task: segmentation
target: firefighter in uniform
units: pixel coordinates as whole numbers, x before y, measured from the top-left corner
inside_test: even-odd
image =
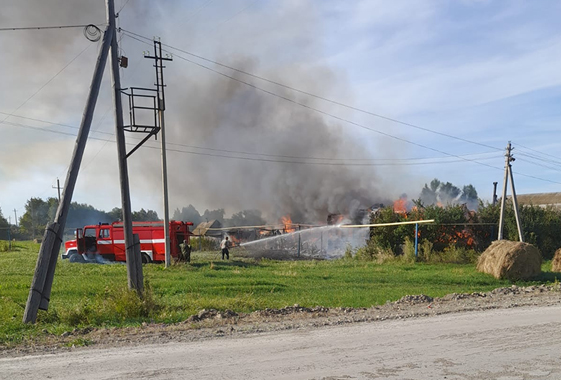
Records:
[[[184,240],[183,242],[179,244],[181,251],[182,260],[185,260],[186,262],[190,262],[191,246]]]

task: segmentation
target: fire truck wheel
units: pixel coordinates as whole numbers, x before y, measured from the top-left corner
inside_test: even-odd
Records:
[[[141,253],[142,259],[142,263],[144,264],[148,264],[152,262],[152,261],[148,254],[147,254],[143,252]]]
[[[77,253],[73,253],[69,258],[69,262],[74,263],[85,263],[86,261],[82,255]]]

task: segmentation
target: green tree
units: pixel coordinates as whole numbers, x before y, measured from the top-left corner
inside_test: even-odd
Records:
[[[40,198],[30,198],[25,205],[25,212],[20,219],[20,227],[24,235],[28,238],[33,239],[42,236],[44,230],[47,224],[54,219],[49,219],[50,215],[54,216],[53,208],[56,212],[56,207],[59,201],[55,198],[50,198],[45,201]]]
[[[176,209],[173,215],[173,219],[180,221],[192,222],[195,226],[202,222],[202,218],[200,214],[192,204],[190,204],[186,207],[184,207],[180,210]]]
[[[132,213],[132,220],[135,221],[158,221],[160,220],[156,212],[152,210],[144,210],[142,207],[141,210],[133,212]]]
[[[225,220],[225,226],[255,226],[262,225],[266,224],[266,220],[262,218],[262,212],[258,210],[244,210],[237,213],[233,214],[231,218]]]
[[[397,225],[395,226],[372,227],[370,230],[370,243],[385,249],[389,249],[396,254],[402,253],[401,248],[408,230],[402,226]],[[370,220],[371,224],[391,223],[404,221],[407,217],[405,214],[395,213],[392,206],[391,206],[380,209],[372,215]]]
[[[423,206],[438,205],[442,206],[458,204],[466,204],[470,210],[476,209],[478,205],[478,195],[474,186],[472,184],[464,186],[462,190],[456,186],[449,182],[444,183],[435,178],[428,184],[423,187],[419,196],[419,203]]]
[[[206,209],[202,216],[202,221],[218,220],[220,223],[224,225],[224,220],[225,210],[223,209],[210,210]]]
[[[9,223],[8,222],[4,217],[2,213],[1,207],[0,209],[0,228],[5,228],[9,227]]]

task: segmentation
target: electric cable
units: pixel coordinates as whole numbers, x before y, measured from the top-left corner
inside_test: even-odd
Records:
[[[118,17],[118,16],[122,10],[126,7],[130,0],[126,0],[125,4],[122,6],[116,14],[116,17]]]
[[[34,97],[50,83],[57,77],[68,67],[79,57],[87,50],[90,48],[91,44],[88,44],[84,49],[73,58],[53,76],[31,95],[13,111],[1,121],[3,122],[7,120],[7,119],[20,109],[28,102]]]
[[[531,160],[534,160],[543,162],[554,165],[561,166],[561,162],[548,159],[541,158],[537,156],[525,153],[518,151],[517,154],[518,159],[520,156],[525,157],[526,157]]]
[[[399,137],[355,122],[332,114],[314,107],[310,106],[287,97],[259,87],[253,84],[231,76],[189,59],[178,55],[176,57],[222,76],[236,81],[260,91],[279,98],[329,117],[379,134],[387,137],[413,145],[451,157],[461,158],[465,161],[473,162],[480,165],[499,170],[503,170],[501,168],[483,163],[476,160],[465,158],[434,148]],[[138,39],[130,35],[129,37],[137,40],[142,43],[149,44],[146,42]],[[490,147],[494,149],[498,148]]]
[[[285,163],[298,164],[342,166],[408,166],[425,165],[442,164],[462,162],[462,160],[451,160],[435,162],[387,162],[361,163],[345,162],[345,159],[339,159],[340,162],[315,162],[301,161],[307,159],[287,156],[286,159],[278,159],[254,157],[243,157],[225,154],[200,152],[178,149],[167,148],[168,151],[197,155],[235,159],[253,161],[268,162]],[[76,137],[73,133],[37,127],[17,123],[7,122],[2,122],[2,124],[39,131]],[[105,142],[116,142],[113,140],[92,136],[89,136],[90,139]],[[160,146],[153,146],[145,143],[144,147],[151,149],[161,150]],[[135,143],[127,143],[127,145],[135,146]],[[269,155],[267,156],[280,157],[277,155]],[[487,159],[495,159],[495,157],[488,157]],[[371,161],[376,161],[376,159],[371,159]],[[182,144],[173,144],[177,146]],[[139,141],[142,139],[134,139]],[[443,159],[442,157],[437,159]]]
[[[227,23],[238,16],[240,14],[244,12],[248,9],[250,8],[258,2],[260,1],[258,0],[254,0],[238,12],[233,15],[227,19],[217,24],[213,31],[210,32],[214,32]]]
[[[168,151],[188,154],[205,156],[226,158],[250,161],[269,162],[293,164],[301,164],[325,166],[406,166],[428,164],[434,165],[436,163],[420,163],[398,164],[394,163],[384,164],[355,164],[315,162],[304,162],[284,160],[277,160],[260,158],[244,157],[230,156],[218,154],[200,152],[196,152],[177,149],[168,149]],[[0,124],[4,124],[41,131],[61,134],[76,137],[76,135],[70,133],[23,125],[21,124],[6,122],[0,122]],[[513,171],[514,174],[550,183],[561,184],[561,182],[559,182]],[[88,137],[95,140],[114,143],[116,141],[94,137]],[[145,144],[144,147],[150,149],[160,150],[161,148],[157,146],[153,146]],[[454,160],[456,161],[439,162],[442,163],[451,163],[460,162],[464,160]],[[126,144],[130,146],[135,145],[131,143]]]
[[[92,24],[70,25],[48,26],[43,26],[21,27],[8,27],[0,28],[0,31],[10,31],[31,30],[41,30],[56,29],[79,28],[85,28],[91,25],[98,26],[103,26],[108,25],[105,23],[101,23],[103,24]]]
[[[335,161],[344,162],[351,161],[385,161],[402,162],[407,165],[411,161],[424,161],[417,164],[440,163],[439,160],[444,161],[448,157],[429,157],[407,158],[343,158],[299,156],[261,153],[259,152],[249,152],[234,150],[212,148],[186,144],[168,142],[167,145],[176,146],[192,149],[206,150],[216,152],[244,155],[269,157],[289,159],[312,160]],[[16,117],[37,121],[44,123],[61,126],[78,130],[80,127],[64,124],[51,122],[43,120],[14,115]],[[57,131],[36,127],[32,127],[21,124],[6,122],[4,124],[26,128],[34,128],[37,130],[44,130],[50,132],[57,133]],[[470,154],[461,157],[477,156],[496,154],[495,152],[486,152],[482,153]],[[91,132],[114,136],[114,133],[101,131],[92,130]],[[488,160],[497,158],[500,156],[491,156],[478,158],[480,160]],[[131,139],[140,141],[143,139],[128,136]],[[460,162],[463,160],[456,160],[452,161],[446,161],[446,163],[453,162]],[[72,134],[61,132],[61,134],[76,136]],[[106,110],[102,119],[107,115],[108,110]],[[434,162],[425,162],[427,161],[436,161]]]
[[[561,157],[542,152],[525,146],[515,142],[512,142],[512,144],[522,148],[525,149],[538,153],[545,156],[551,157],[556,159],[561,160]]]
[[[464,142],[496,150],[501,150],[503,149],[486,144],[466,139],[413,124],[356,107],[318,95],[286,85],[282,83],[268,79],[264,77],[215,61],[176,47],[163,43],[161,45],[197,58],[234,71],[275,85],[315,98],[362,113],[366,114],[392,122],[439,135]],[[124,32],[151,41],[151,39],[136,33],[123,29]]]

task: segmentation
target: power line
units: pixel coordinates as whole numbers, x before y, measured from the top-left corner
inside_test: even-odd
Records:
[[[214,29],[215,32],[217,30],[226,23],[230,21],[236,17],[240,14],[244,12],[248,9],[250,8],[258,2],[260,1],[258,0],[254,0],[238,12],[233,15],[227,19],[219,23]]]
[[[382,162],[371,162],[359,163],[346,161],[353,161],[353,159],[327,159],[307,157],[301,157],[277,155],[231,151],[208,148],[199,148],[213,151],[218,153],[210,153],[168,148],[167,151],[197,155],[234,159],[254,161],[299,164],[341,166],[408,166],[427,165],[442,164],[462,162],[464,160],[449,160],[445,161],[441,158],[411,159],[399,159],[392,162],[387,159],[368,159],[368,161],[384,161]],[[3,124],[39,131],[52,133],[75,137],[76,135],[71,133],[21,124],[8,122],[3,122]],[[90,136],[91,139],[107,143],[108,142],[114,143],[115,141],[108,139]],[[232,155],[236,154],[260,156],[270,157],[272,158],[250,157],[244,157]],[[407,162],[415,160],[438,160],[442,161],[418,162]],[[192,146],[174,143],[173,145],[192,148]],[[150,149],[161,149],[156,146],[144,145]],[[489,157],[481,159],[495,159],[495,157]],[[316,162],[320,160],[332,162]],[[301,160],[313,160],[312,162]],[[131,146],[136,144],[130,143]]]
[[[540,151],[524,146],[517,143],[513,142],[513,145],[515,145],[518,147],[520,147],[542,155],[557,159],[557,160],[561,160],[561,157],[549,154],[542,151]]]
[[[534,160],[552,164],[554,165],[561,166],[561,162],[552,160],[550,159],[546,159],[533,155],[525,153],[519,152],[518,151],[517,156],[519,156],[526,157],[532,160]]]
[[[190,22],[193,18],[195,16],[200,13],[203,9],[209,6],[214,0],[207,0],[206,2],[202,4],[199,8],[195,9],[194,11],[187,15],[188,18],[182,21],[185,23],[186,23]]]
[[[116,14],[118,16],[121,11],[126,7],[130,0],[126,0],[125,4],[124,4]]]
[[[407,166],[428,165],[454,163],[465,161],[465,159],[445,161],[441,162],[407,163],[364,163],[360,164],[352,163],[340,163],[318,162],[295,161],[287,160],[279,160],[251,157],[245,157],[231,156],[223,154],[218,154],[201,152],[197,152],[167,148],[168,151],[195,155],[216,157],[252,161],[265,162],[312,165],[323,166],[387,166]],[[76,137],[76,135],[69,133],[30,126],[14,123],[4,122],[0,122],[0,124],[4,124],[41,131],[61,134]],[[518,175],[546,182],[557,184],[561,184],[561,182],[554,181],[518,172],[514,172]],[[102,139],[103,138],[90,137],[91,139],[101,141],[114,143],[114,140]],[[145,148],[158,150],[161,148],[156,146],[144,145]],[[480,164],[494,168],[496,167],[477,162]],[[126,144],[132,146],[133,144]],[[491,157],[487,159],[493,159]],[[467,160],[476,162],[473,160]]]
[[[174,50],[184,53],[197,58],[251,77],[294,91],[315,98],[340,106],[359,112],[399,124],[414,128],[460,141],[496,150],[502,151],[502,149],[496,147],[437,131],[393,118],[362,109],[309,92],[295,88],[276,81],[271,80],[261,76],[215,61],[176,47],[163,43],[162,45]],[[124,32],[147,40],[151,40],[150,38],[122,29]],[[251,4],[246,8],[249,8],[252,4]]]
[[[189,59],[178,55],[176,57],[213,72],[246,85],[260,91],[298,105],[305,108],[335,119],[382,135],[387,137],[413,145],[429,150],[448,156],[462,159],[462,160],[476,163],[480,165],[502,171],[502,168],[482,163],[472,159],[465,158],[434,148],[418,143],[381,131],[332,114],[297,101],[287,97],[259,87],[253,84],[231,76]],[[129,37],[142,43],[149,44],[146,42],[138,39],[133,36],[129,35]],[[129,32],[125,31],[123,32],[127,33]],[[491,148],[495,149],[497,148],[491,147]]]
[[[2,121],[3,122],[5,121],[22,107],[28,102],[42,90],[57,77],[68,67],[79,57],[87,50],[89,49],[91,45],[89,43],[86,47],[71,60],[61,69],[30,96],[13,111],[9,115],[5,117]]]
[[[57,29],[78,28],[83,28],[88,26],[92,24],[84,24],[82,25],[70,25],[48,26],[42,26],[20,27],[8,27],[0,28],[0,31],[10,31],[31,30],[38,30]],[[107,24],[96,24],[96,26],[102,26]]]
[[[531,160],[522,159],[521,161],[529,164],[538,166],[552,170],[561,172],[561,168],[557,167],[557,168],[540,163],[536,162],[532,162]],[[518,158],[519,160],[521,159],[519,158]]]
[[[403,162],[406,164],[410,161],[423,161],[422,164],[429,164],[434,162],[424,162],[427,161],[437,161],[436,164],[440,160],[444,161],[445,157],[435,157],[399,158],[346,158],[344,159],[328,157],[320,157],[300,156],[288,155],[272,154],[256,152],[249,152],[236,150],[220,149],[208,147],[170,142],[169,145],[177,146],[192,149],[206,150],[215,152],[257,156],[292,159],[311,160],[334,161],[384,161]],[[79,129],[79,127],[65,124],[51,122],[44,120],[14,115],[16,117],[65,127],[75,129]],[[42,130],[55,133],[60,133],[57,131],[38,127],[34,127],[16,123],[5,122],[4,124],[26,128],[32,128],[38,130]],[[495,154],[495,152],[485,152],[484,153],[470,154],[459,157],[465,157]],[[92,131],[93,132],[107,135],[114,136],[114,132]],[[478,158],[479,160],[494,159],[498,157],[493,156],[491,157],[484,157]],[[59,132],[62,134],[75,136],[71,133]],[[446,161],[446,163],[451,162],[460,162],[463,160],[456,160],[452,161]],[[129,137],[132,139],[140,141],[140,138]],[[108,114],[106,110],[104,117]],[[112,141],[110,140],[101,140],[104,141]]]

